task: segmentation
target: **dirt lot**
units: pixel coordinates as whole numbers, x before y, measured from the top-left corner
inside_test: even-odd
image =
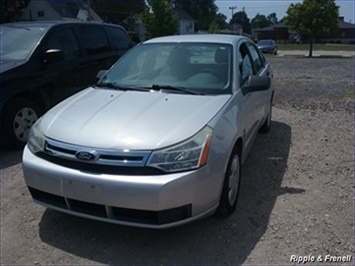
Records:
[[[243,176],[240,199],[235,214],[224,220],[212,217],[182,227],[161,231],[131,228],[83,219],[48,210],[32,203],[22,177],[20,152],[1,152],[1,264],[195,264],[296,264],[290,261],[290,255],[342,255],[352,255],[354,251],[354,214],[353,197],[354,181],[353,132],[354,126],[353,115],[354,67],[352,59],[319,59],[271,58],[275,74],[276,95],[272,130],[266,135],[259,135],[253,149],[242,169]]]

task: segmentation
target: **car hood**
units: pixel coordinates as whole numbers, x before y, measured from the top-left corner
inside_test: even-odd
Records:
[[[40,127],[46,137],[67,143],[88,147],[110,149],[151,150],[162,148],[182,141],[192,136],[205,126],[217,113],[232,95],[207,96],[180,94],[169,94],[157,92],[117,91],[89,88],[71,97],[50,110],[41,120]]]
[[[10,61],[6,60],[4,61],[0,61],[0,73],[2,73],[12,69],[16,67],[25,63],[27,61],[23,60],[18,60],[14,61],[12,60]]]

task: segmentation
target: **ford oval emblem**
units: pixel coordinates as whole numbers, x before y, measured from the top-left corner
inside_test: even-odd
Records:
[[[79,160],[90,161],[96,160],[98,157],[97,153],[94,151],[77,151],[75,155]]]

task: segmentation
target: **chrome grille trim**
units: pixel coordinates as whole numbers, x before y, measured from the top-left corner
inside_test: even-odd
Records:
[[[44,152],[51,156],[74,161],[91,164],[109,165],[114,166],[137,167],[144,167],[152,151],[140,151],[104,149],[88,147],[70,144],[62,142],[57,141],[52,139],[46,138],[45,147]],[[84,151],[91,152],[97,154],[97,159],[88,161],[78,159],[75,154],[80,151]]]

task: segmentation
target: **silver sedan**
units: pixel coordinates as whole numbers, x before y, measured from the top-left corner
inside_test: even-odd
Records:
[[[32,128],[23,156],[23,166],[25,181],[35,202],[56,210],[88,218],[120,224],[151,228],[167,228],[190,222],[215,213],[225,216],[232,214],[236,207],[241,177],[241,165],[248,153],[258,132],[268,132],[271,124],[273,89],[271,85],[272,72],[269,64],[255,44],[245,37],[226,35],[186,35],[156,38],[137,46],[120,59],[110,70],[100,72],[101,79],[98,83],[63,101],[40,118]]]

